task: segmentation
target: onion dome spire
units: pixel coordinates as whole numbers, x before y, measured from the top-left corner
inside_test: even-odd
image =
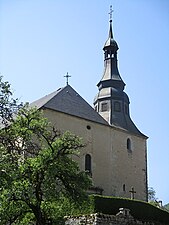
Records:
[[[133,122],[130,117],[129,106],[130,103],[128,95],[124,92],[125,84],[120,75],[118,68],[117,52],[119,48],[117,43],[114,38],[113,34],[112,23],[112,13],[113,11],[111,6],[110,9],[110,25],[108,38],[105,43],[103,48],[104,54],[104,70],[103,75],[101,79],[97,85],[99,90],[99,91],[94,100],[94,106],[96,111],[111,125],[116,126],[131,133],[137,134],[138,135],[142,135]]]
[[[114,39],[113,35],[112,22],[112,15],[113,9],[112,11],[112,6],[110,6],[110,14],[109,12],[110,16],[110,22],[109,20],[110,24],[109,35],[107,41],[106,41],[103,49],[104,51],[107,47],[111,47],[111,50],[114,50],[114,53],[119,49],[117,43]]]
[[[116,88],[116,89],[120,90],[124,90],[125,84],[122,79],[121,77],[118,69],[117,52],[119,48],[117,43],[114,39],[113,35],[112,22],[112,11],[113,13],[112,6],[110,8],[110,25],[108,38],[105,43],[103,48],[104,54],[104,71],[102,79],[100,81],[97,86],[99,87],[99,90],[103,88],[110,87]]]

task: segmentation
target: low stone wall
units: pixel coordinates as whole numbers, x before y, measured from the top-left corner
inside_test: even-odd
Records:
[[[129,209],[123,209],[123,207],[117,215],[107,215],[99,213],[84,216],[74,217],[66,217],[66,220],[65,225],[165,225],[157,222],[145,222],[137,220],[130,214]]]

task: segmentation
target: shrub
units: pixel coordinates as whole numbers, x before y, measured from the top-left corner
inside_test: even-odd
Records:
[[[119,208],[126,208],[130,209],[130,211],[133,217],[139,220],[146,221],[157,221],[162,223],[169,224],[169,213],[150,204],[146,202],[135,200],[120,198],[114,197],[110,197],[95,195],[91,196],[90,196],[93,207],[94,213],[98,212],[106,214],[114,215],[118,213],[119,212]]]

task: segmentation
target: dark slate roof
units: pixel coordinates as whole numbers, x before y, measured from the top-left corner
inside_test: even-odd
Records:
[[[136,135],[143,136],[141,137],[147,138],[147,136],[140,132],[138,128],[136,126],[131,119],[129,115],[122,114],[118,113],[114,113],[112,116],[112,125],[116,127],[122,128],[122,129],[126,130],[126,131]]]
[[[30,104],[31,108],[32,107],[36,106],[38,109],[42,108],[46,108],[65,113],[71,115],[79,117],[85,119],[95,122],[100,123],[105,125],[109,125],[106,120],[105,120],[88,104],[73,88],[69,85],[68,85],[63,88],[61,88],[54,92],[48,95],[47,95],[40,99]]]

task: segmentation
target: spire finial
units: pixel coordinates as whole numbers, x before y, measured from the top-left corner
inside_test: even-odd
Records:
[[[110,22],[112,22],[112,15],[114,11],[112,8],[112,5],[110,5],[110,13],[109,11],[110,18]]]
[[[109,38],[113,38],[112,24],[112,15],[114,10],[112,9],[112,5],[110,5],[110,13],[109,11],[110,18],[110,22],[109,20],[110,24],[109,37]]]
[[[68,79],[71,77],[68,73],[67,71],[67,73],[64,77],[66,78],[66,85],[68,85]]]

